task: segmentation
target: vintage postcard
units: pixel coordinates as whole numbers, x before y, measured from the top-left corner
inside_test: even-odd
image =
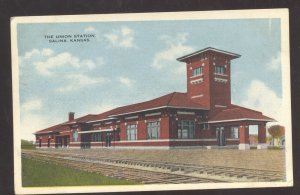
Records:
[[[289,46],[289,26],[288,9],[270,9],[266,10],[250,10],[158,13],[15,17],[11,19],[14,125],[14,149],[15,187],[16,193],[29,194],[49,193],[145,191],[197,189],[247,188],[293,186],[292,157]]]

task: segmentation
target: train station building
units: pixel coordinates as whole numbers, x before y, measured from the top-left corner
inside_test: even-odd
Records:
[[[275,120],[262,114],[261,112],[236,105],[231,103],[231,74],[230,69],[232,60],[240,57],[240,55],[233,53],[209,47],[184,56],[177,59],[177,60],[186,64],[187,93],[173,92],[157,98],[143,102],[116,108],[100,114],[90,114],[76,119],[73,112],[69,112],[68,121],[36,132],[36,148],[94,148],[113,147],[134,148],[155,148],[159,149],[203,147],[235,147],[241,149],[249,149],[249,126],[256,125],[258,130],[258,148],[264,147],[266,143],[266,122],[275,122]]]

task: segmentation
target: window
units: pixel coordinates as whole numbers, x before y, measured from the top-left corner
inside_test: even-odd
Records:
[[[239,137],[239,128],[237,127],[231,127],[231,138],[236,139],[240,138]]]
[[[207,123],[203,123],[202,129],[205,130],[209,130],[209,124]]]
[[[178,139],[190,139],[194,138],[194,132],[195,126],[194,121],[190,120],[182,120],[178,122]]]
[[[94,142],[101,142],[102,141],[101,138],[101,133],[92,133],[91,141]]]
[[[160,137],[160,122],[158,121],[154,121],[156,122],[148,122],[147,125],[147,139],[159,139]]]
[[[78,133],[79,132],[75,131],[73,133],[73,142],[77,142],[78,140]]]
[[[194,69],[193,70],[192,76],[195,76],[203,74],[202,73],[202,67],[198,67]]]
[[[127,140],[136,140],[137,138],[137,125],[135,124],[130,124],[132,125],[127,125]]]
[[[216,131],[224,131],[224,127],[216,127]]]
[[[225,68],[222,66],[215,66],[215,73],[218,74],[223,74],[221,75],[225,74]]]

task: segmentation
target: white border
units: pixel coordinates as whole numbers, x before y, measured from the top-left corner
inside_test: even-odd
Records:
[[[293,185],[292,160],[292,143],[291,132],[287,130],[286,138],[286,176],[287,180],[284,182],[262,182],[240,183],[225,183],[185,184],[154,185],[122,186],[95,186],[85,187],[81,186],[75,187],[45,187],[23,188],[21,184],[21,155],[20,120],[19,83],[18,55],[17,40],[17,24],[24,23],[47,23],[70,22],[87,22],[120,21],[143,21],[178,20],[221,19],[246,19],[281,18],[281,39],[282,51],[281,49],[283,88],[283,102],[286,109],[284,111],[285,120],[288,121],[286,125],[286,130],[291,129],[290,85],[289,46],[289,18],[288,9],[261,9],[259,10],[238,10],[190,12],[146,13],[120,14],[86,15],[47,16],[15,17],[11,19],[12,68],[13,99],[14,129],[14,166],[15,172],[14,176],[15,186],[15,192],[24,194],[67,193],[109,192],[142,191],[172,190],[201,189],[217,189],[234,188],[249,188],[291,186]]]

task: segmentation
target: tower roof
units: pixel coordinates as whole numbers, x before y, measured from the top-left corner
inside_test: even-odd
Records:
[[[183,56],[179,58],[177,58],[177,60],[183,62],[190,58],[201,54],[207,52],[211,51],[213,52],[220,53],[226,55],[232,59],[239,58],[241,55],[230,52],[225,51],[223,50],[217,49],[210,47],[206,47],[208,48],[205,48],[201,50],[199,50],[190,54]]]

